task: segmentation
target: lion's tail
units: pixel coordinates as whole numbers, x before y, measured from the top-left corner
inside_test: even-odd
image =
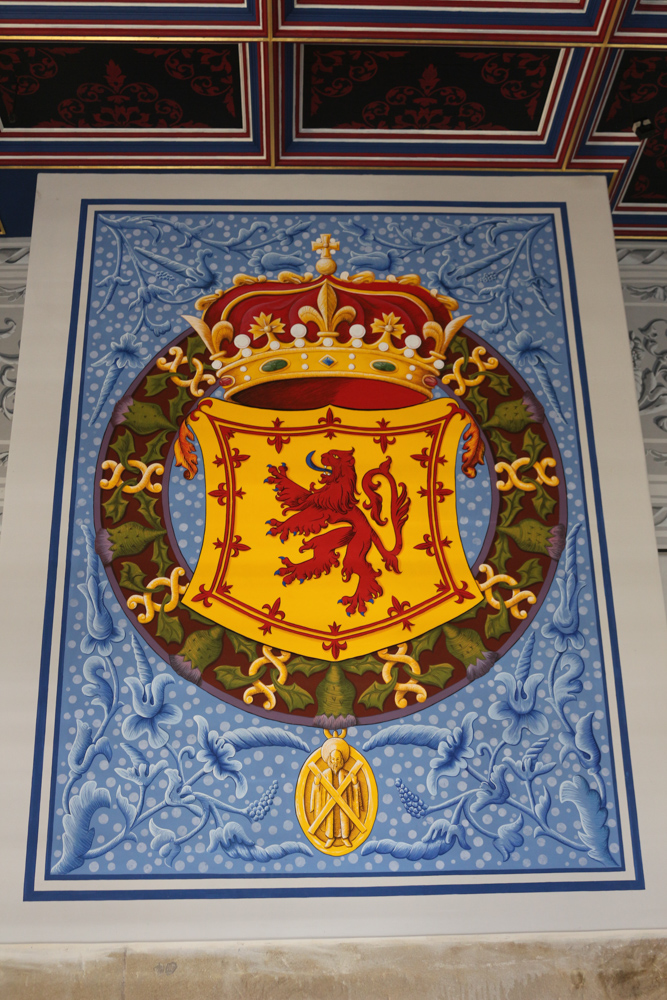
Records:
[[[368,471],[363,477],[362,488],[368,499],[363,505],[370,513],[371,519],[381,526],[388,524],[388,518],[382,518],[382,498],[379,492],[380,481],[373,477],[381,476],[386,479],[391,492],[390,507],[391,522],[394,532],[394,545],[391,550],[387,549],[377,533],[373,530],[373,540],[387,567],[397,571],[398,567],[396,559],[402,548],[402,529],[408,517],[410,501],[407,495],[407,486],[403,483],[398,485],[390,471],[391,458],[387,458],[378,468]]]

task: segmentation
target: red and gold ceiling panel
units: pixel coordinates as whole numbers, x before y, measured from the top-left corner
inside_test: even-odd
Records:
[[[286,169],[553,170],[591,171],[607,175],[615,226],[622,235],[653,235],[667,224],[667,0],[461,0],[165,0],[161,4],[129,0],[112,3],[0,0],[0,168],[147,167],[171,169],[249,167]],[[648,120],[650,135],[638,139],[632,125]]]

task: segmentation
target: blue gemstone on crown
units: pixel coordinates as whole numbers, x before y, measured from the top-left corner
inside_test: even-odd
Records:
[[[320,359],[320,363],[328,367],[330,367],[336,363],[334,359],[327,355]]]

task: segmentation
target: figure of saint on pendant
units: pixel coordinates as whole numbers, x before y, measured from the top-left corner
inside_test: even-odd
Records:
[[[370,834],[377,811],[377,787],[371,768],[363,756],[344,739],[345,731],[339,734],[325,730],[326,742],[309,757],[300,773],[295,794],[296,813],[302,828],[311,843],[324,854],[338,855],[349,853],[362,844]]]

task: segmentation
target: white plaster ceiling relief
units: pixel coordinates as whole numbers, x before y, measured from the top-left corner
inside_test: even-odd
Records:
[[[29,251],[29,239],[20,239],[22,240],[3,238],[0,242],[0,304],[22,305],[25,299],[28,269]]]
[[[617,243],[617,253],[630,339],[637,397],[641,420],[647,468],[658,547],[667,551],[667,244],[658,241],[638,245]]]
[[[20,346],[20,338],[27,281],[30,239],[3,238],[0,242],[0,524],[1,528],[12,419],[13,415]]]
[[[6,420],[11,421],[13,414],[19,355],[19,336],[16,319],[9,317],[0,318],[0,343],[4,339],[15,341],[15,349],[4,349],[1,343],[0,344],[0,413]]]

